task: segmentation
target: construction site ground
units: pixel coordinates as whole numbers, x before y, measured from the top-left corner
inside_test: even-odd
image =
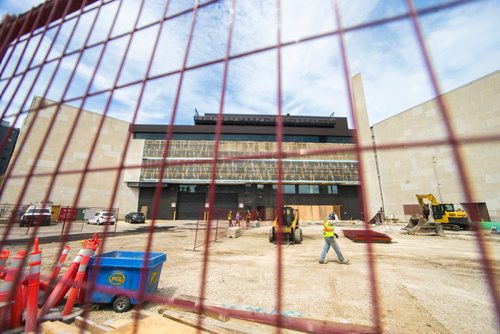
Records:
[[[447,232],[444,238],[436,236],[411,236],[401,229],[406,223],[392,223],[373,227],[376,231],[388,234],[394,241],[389,244],[372,244],[377,298],[384,332],[399,333],[497,333],[499,327],[496,321],[492,295],[487,286],[475,235],[473,231]],[[343,220],[336,228],[339,244],[345,257],[351,259],[348,265],[339,265],[333,249],[327,254],[328,264],[317,263],[323,244],[321,222],[302,222],[304,238],[303,243],[283,247],[283,298],[282,311],[287,316],[321,319],[350,324],[371,325],[373,314],[373,292],[371,288],[370,265],[367,244],[355,243],[343,236],[342,229],[363,229],[363,223]],[[225,238],[210,244],[208,273],[205,298],[225,307],[271,314],[275,311],[276,293],[277,248],[268,241],[268,232],[271,222],[262,222],[260,227],[247,230],[238,238]],[[167,253],[167,260],[163,267],[157,294],[173,298],[184,295],[199,296],[203,258],[203,246],[193,251],[196,221],[162,221],[157,223],[161,229],[154,234],[151,251]],[[130,225],[123,222],[122,233],[111,234],[104,244],[104,251],[121,250],[144,251],[148,240],[147,225]],[[492,264],[498,292],[500,288],[500,237],[481,230]],[[60,242],[42,244],[42,273],[48,275],[59,248]],[[129,312],[121,314],[114,312],[110,305],[90,313],[89,318],[98,323],[111,319],[130,318]],[[66,269],[81,246],[80,241],[70,241],[71,250],[65,265]],[[159,305],[147,304],[144,309],[151,312],[157,312]],[[99,226],[91,229],[99,232],[105,227]],[[11,245],[11,253],[21,246]]]

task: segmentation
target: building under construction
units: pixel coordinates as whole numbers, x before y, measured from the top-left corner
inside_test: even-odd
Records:
[[[283,199],[287,205],[315,207],[319,211],[324,206],[340,205],[343,216],[359,218],[361,210],[359,206],[357,164],[353,150],[352,130],[348,129],[346,118],[293,116],[283,116],[283,152],[285,156],[282,161]],[[178,219],[194,219],[208,201],[208,187],[211,183],[212,161],[215,153],[216,114],[194,115],[195,126],[176,125],[172,127],[171,142],[166,146],[166,126],[156,125],[131,125],[134,140],[142,150],[142,169],[138,180],[127,182],[128,187],[139,188],[138,204],[140,210],[147,211],[153,204],[155,188],[159,178],[161,168],[158,164],[167,146],[168,153],[162,179],[163,183],[159,218],[172,218],[175,210]],[[222,130],[217,155],[222,161],[217,167],[215,208],[248,210],[259,212],[266,218],[273,218],[278,188],[278,163],[276,137],[276,116],[266,115],[247,115],[225,114],[222,118]],[[293,153],[317,150],[324,154],[299,156]],[[263,158],[245,158],[258,152]],[[199,163],[188,164],[189,159]]]

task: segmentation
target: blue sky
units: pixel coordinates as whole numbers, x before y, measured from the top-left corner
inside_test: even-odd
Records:
[[[118,85],[143,79],[158,29],[156,25],[134,34],[129,52],[125,55],[125,47],[129,41],[129,35],[113,40],[104,49],[102,44],[83,52],[68,91],[64,94],[66,83],[76,65],[78,54],[63,57],[63,61],[54,61],[24,74],[29,58],[22,59],[16,73],[22,73],[9,83],[5,78],[12,75],[24,44],[18,45],[9,63],[2,62],[3,73],[0,88],[4,93],[0,101],[0,109],[12,123],[19,110],[28,108],[33,95],[43,95],[49,86],[47,97],[56,100],[82,96],[89,86],[89,92],[106,90],[113,86],[121,59],[126,59],[118,80]],[[345,39],[351,75],[362,73],[370,123],[374,124],[434,97],[410,19],[406,19],[346,33]],[[420,17],[424,35],[442,90],[448,91],[500,69],[500,1],[486,0],[467,3]],[[350,117],[338,38],[332,36],[282,48],[283,114],[330,116],[334,111],[336,116]],[[230,61],[224,108],[224,113],[252,113],[277,114],[277,51],[273,49]],[[277,44],[275,0],[238,0],[236,4],[231,54],[234,55]],[[195,107],[201,114],[218,112],[223,74],[223,62],[185,72],[175,120],[175,124],[192,124]],[[336,31],[337,24],[330,0],[282,0],[282,42],[288,42],[325,32]],[[222,1],[199,9],[187,67],[224,57],[228,31],[229,1]],[[150,75],[160,75],[181,69],[191,22],[191,12],[166,22],[160,36],[160,43],[154,58]],[[165,124],[170,122],[180,75],[175,74],[149,81],[146,86],[136,122]],[[339,0],[343,26],[348,28],[374,20],[407,13],[405,0]],[[57,30],[52,29],[41,39],[30,40],[25,53],[31,56],[36,45],[41,43],[32,65],[61,56],[76,19],[64,23],[51,51],[47,52]],[[113,91],[108,115],[130,121],[138,99],[141,84]],[[119,1],[104,4],[89,39],[90,44],[104,40],[116,15]],[[139,0],[124,0],[111,36],[117,36],[132,29],[138,14]],[[83,46],[96,11],[82,16],[66,51],[68,53]],[[165,1],[147,0],[139,20],[139,27],[160,19]],[[25,1],[1,0],[0,13],[21,13],[42,1]],[[87,99],[84,108],[101,113],[110,95],[106,93]],[[192,1],[171,0],[167,16],[192,7]],[[415,1],[415,5],[420,8],[454,1]],[[98,68],[95,62],[102,52],[104,57]],[[37,80],[32,91],[28,92],[36,76]],[[17,118],[16,125],[20,126],[23,116]],[[49,80],[58,66],[54,80]],[[70,103],[79,107],[79,101]]]

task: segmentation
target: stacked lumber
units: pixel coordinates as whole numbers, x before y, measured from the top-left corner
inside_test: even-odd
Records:
[[[193,333],[212,334],[216,333],[225,334],[245,334],[276,333],[275,315],[230,309],[225,308],[214,302],[203,299],[203,311],[201,315],[197,313],[201,300],[196,297],[182,295],[175,299],[172,304],[162,307],[158,310],[158,314],[144,311],[130,313],[130,318],[106,321],[102,325],[78,316],[75,321],[75,326],[70,326],[59,322],[43,323],[40,331],[45,334],[78,333],[82,329],[84,333],[97,334],[161,334],[166,333],[189,334]],[[343,332],[370,333],[377,333],[375,328],[367,326],[334,322],[325,320],[297,318],[285,316],[281,318],[281,332],[287,334],[310,332],[319,333]]]

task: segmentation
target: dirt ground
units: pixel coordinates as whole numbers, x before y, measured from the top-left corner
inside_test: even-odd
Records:
[[[498,333],[492,295],[486,285],[474,232],[446,232],[446,237],[408,235],[400,229],[405,224],[378,225],[375,230],[389,235],[394,241],[390,244],[374,244],[377,290],[383,331],[395,333]],[[350,259],[350,265],[339,265],[332,249],[327,255],[328,265],[319,264],[318,260],[323,244],[321,222],[302,223],[304,239],[302,244],[283,247],[283,300],[282,311],[287,315],[366,325],[372,325],[373,306],[366,244],[355,243],[343,236],[341,229],[362,229],[361,223],[343,222],[336,227],[339,244],[345,257]],[[243,231],[243,236],[236,238],[225,238],[210,245],[206,298],[220,303],[229,308],[270,313],[275,309],[276,291],[277,248],[267,240],[270,222],[264,222],[261,227]],[[154,234],[152,252],[167,252],[167,260],[163,267],[158,293],[165,296],[199,295],[203,254],[202,250],[193,251],[194,235],[193,225],[188,223],[168,222],[176,228]],[[105,243],[105,250],[145,250],[147,234],[132,234],[108,238]],[[491,235],[488,230],[483,232],[496,279],[496,290],[500,291],[500,235]],[[91,313],[90,318],[98,322],[113,318],[130,317],[128,313],[116,315],[110,306]],[[59,244],[42,245],[44,259],[53,259]],[[80,247],[79,242],[72,242],[66,268]],[[154,312],[160,307],[149,303],[145,308]]]

